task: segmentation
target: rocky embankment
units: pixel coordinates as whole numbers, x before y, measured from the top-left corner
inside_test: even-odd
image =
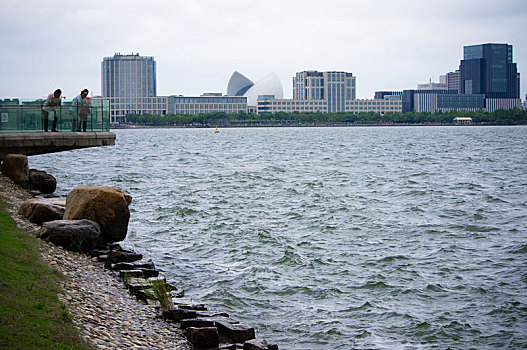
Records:
[[[162,271],[156,270],[153,261],[145,259],[141,254],[123,249],[114,242],[125,239],[129,215],[128,206],[133,198],[117,189],[88,186],[80,186],[72,190],[65,200],[50,195],[56,188],[51,175],[28,169],[27,161],[17,155],[14,160],[19,170],[6,169],[6,158],[2,165],[2,172],[8,176],[0,175],[0,194],[8,205],[8,209],[17,225],[42,238],[41,257],[51,267],[65,276],[62,282],[62,292],[59,296],[61,302],[65,304],[82,336],[97,349],[224,349],[267,350],[278,349],[277,345],[269,345],[264,339],[255,339],[255,328],[235,322],[227,313],[207,310],[206,306],[184,297],[184,292],[165,279]]]

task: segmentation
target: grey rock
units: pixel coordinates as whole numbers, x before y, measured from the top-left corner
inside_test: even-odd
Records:
[[[132,277],[144,277],[143,271],[138,269],[136,270],[120,270],[120,278],[124,280],[124,279]]]
[[[184,319],[180,320],[180,324],[182,329],[185,329],[191,327],[214,327],[215,325],[215,321],[211,319],[203,318],[197,318],[193,319]]]
[[[229,338],[234,342],[238,343],[242,343],[248,340],[255,339],[255,332],[254,328],[243,324],[234,324],[229,322],[221,321],[216,321],[216,326],[218,330],[219,334],[223,335]]]
[[[106,268],[110,269],[113,263],[114,264],[124,262],[133,262],[139,260],[140,260],[144,257],[140,254],[126,251],[111,251],[108,255],[105,265],[105,269]]]
[[[253,339],[246,341],[243,345],[243,350],[269,350],[269,347],[267,342],[263,339]]]
[[[126,269],[131,270],[135,269],[148,270],[155,270],[155,266],[153,262],[150,260],[146,261],[142,260],[144,261],[127,262],[123,262],[119,263],[111,264],[110,269],[113,270],[122,270]],[[156,276],[146,276],[149,277],[158,277]]]
[[[90,250],[95,249],[100,242],[100,236],[101,234],[99,225],[95,222],[90,220],[56,220],[44,223],[39,235],[40,238],[46,241],[62,247],[68,250],[86,252]]]
[[[174,322],[178,322],[183,319],[195,318],[196,316],[196,311],[194,310],[180,309],[176,309],[172,310],[164,310],[162,313],[162,317],[166,320],[172,321]]]

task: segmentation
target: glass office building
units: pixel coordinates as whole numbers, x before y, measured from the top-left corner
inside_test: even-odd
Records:
[[[504,44],[495,44],[489,43],[477,45],[464,46],[464,58],[461,62],[460,67],[461,76],[460,87],[461,94],[484,94],[486,98],[497,98],[514,99],[519,98],[517,64],[513,63],[512,50],[512,45]]]

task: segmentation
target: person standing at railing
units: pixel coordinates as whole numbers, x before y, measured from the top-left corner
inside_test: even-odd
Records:
[[[70,114],[72,118],[72,131],[81,131],[81,126],[80,121],[84,121],[83,122],[84,131],[86,131],[85,127],[86,125],[88,110],[88,102],[87,98],[89,90],[85,89],[81,91],[80,95],[76,96],[73,100],[70,109]]]
[[[53,93],[48,95],[43,107],[42,112],[44,121],[43,124],[44,128],[44,132],[48,132],[49,112],[53,112],[54,117],[52,127],[52,133],[57,131],[56,126],[57,128],[58,116],[57,118],[56,108],[61,106],[61,96],[62,90],[58,89]]]
[[[80,114],[80,120],[81,118],[83,132],[86,132],[87,128],[87,120],[90,115],[91,115],[90,111],[91,105],[91,101],[90,97],[86,97],[87,102],[87,106],[84,106],[81,108],[82,110]]]

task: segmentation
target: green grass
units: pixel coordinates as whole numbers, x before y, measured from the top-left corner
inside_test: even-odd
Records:
[[[61,277],[60,273],[51,269],[41,261],[38,251],[38,240],[28,232],[17,228],[9,214],[5,209],[5,203],[0,199],[0,349],[86,349],[90,348],[82,339],[72,323],[67,308],[59,302],[57,295],[59,290],[58,281]]]

